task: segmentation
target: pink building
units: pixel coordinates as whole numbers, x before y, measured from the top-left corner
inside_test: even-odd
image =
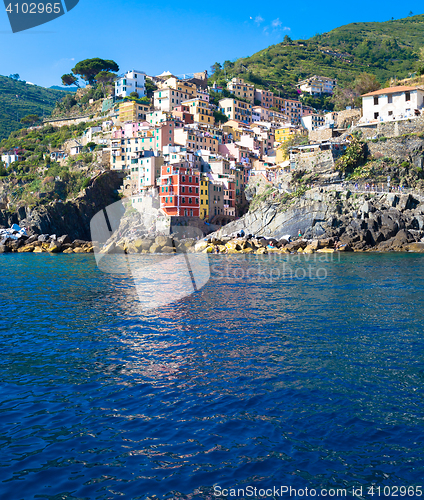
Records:
[[[193,116],[189,111],[189,106],[184,105],[180,105],[175,107],[172,111],[172,116],[179,121],[185,124],[193,124],[194,122]]]
[[[162,151],[164,146],[173,145],[174,143],[174,134],[175,126],[174,121],[167,121],[159,124],[155,127],[156,149]]]

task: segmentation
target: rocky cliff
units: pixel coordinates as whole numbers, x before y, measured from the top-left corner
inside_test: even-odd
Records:
[[[39,234],[53,234],[62,235],[67,234],[71,240],[79,239],[84,240],[90,240],[90,220],[96,213],[119,199],[118,190],[122,183],[122,179],[116,172],[107,171],[92,179],[88,187],[76,198],[63,202],[59,200],[51,202],[46,205],[41,205],[34,208],[22,207],[12,213],[6,210],[0,210],[0,226],[9,227],[15,223],[28,228],[32,231]]]
[[[269,198],[261,203],[256,209],[219,230],[214,236],[220,238],[238,233],[243,229],[246,234],[277,238],[286,236],[297,237],[300,232],[305,239],[326,238],[334,238],[355,251],[374,250],[401,250],[411,243],[420,242],[424,236],[424,197],[416,194],[374,193],[357,193],[333,186],[327,188],[321,187],[310,189],[300,197],[288,199],[284,196]]]

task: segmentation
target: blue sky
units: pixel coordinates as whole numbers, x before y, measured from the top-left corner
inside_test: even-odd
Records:
[[[12,33],[5,10],[0,13],[0,74],[7,76],[12,73],[19,73],[22,79],[44,86],[60,85],[62,74],[70,71],[76,62],[91,57],[114,59],[119,65],[122,72],[131,69],[138,69],[150,74],[158,74],[166,70],[176,74],[190,73],[207,69],[215,62],[249,55],[270,45],[281,42],[286,33],[293,39],[306,38],[350,22],[377,21],[406,17],[411,10],[415,15],[423,12],[422,3],[415,0],[403,4],[392,0],[372,2],[361,0],[346,3],[330,0],[317,10],[319,2],[308,0],[301,2],[254,1],[210,2],[187,0],[176,2],[165,0],[154,4],[131,0],[80,0],[79,4],[67,14],[47,24],[16,34]]]

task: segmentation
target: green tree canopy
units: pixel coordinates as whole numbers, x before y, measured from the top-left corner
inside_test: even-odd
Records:
[[[35,114],[29,114],[21,119],[20,122],[23,124],[32,125],[40,120],[40,119],[39,115]]]
[[[102,71],[95,75],[95,80],[98,82],[105,84],[113,82],[114,80],[117,76],[115,73],[108,71]]]
[[[225,114],[218,110],[215,110],[213,113],[214,117],[216,122],[219,122],[224,123],[228,121],[228,117]]]
[[[421,75],[424,74],[424,47],[421,47],[418,52],[418,60],[416,65],[418,73]]]
[[[62,78],[62,84],[66,86],[70,86],[75,84],[78,88],[79,86],[78,81],[78,77],[71,73],[67,74],[62,75],[61,80]]]
[[[115,72],[119,71],[119,67],[115,61],[111,60],[106,60],[99,58],[91,58],[93,59],[88,59],[78,62],[72,70],[73,74],[81,76],[80,77],[92,85],[95,81],[95,77],[101,72]]]
[[[0,162],[0,177],[3,177],[8,175],[8,173],[5,167],[3,162],[1,160]]]
[[[153,94],[156,89],[157,91],[157,87],[154,83],[150,78],[146,78],[145,81],[145,89],[147,97],[153,97]]]
[[[344,110],[347,106],[356,107],[360,107],[362,102],[361,95],[380,89],[381,85],[375,76],[375,75],[364,72],[357,76],[352,85],[344,88],[336,87],[332,99],[336,110]]]
[[[100,84],[101,84],[103,90],[103,94],[105,91],[105,86],[108,85],[112,84],[115,79],[117,76],[116,74],[108,71],[100,71],[95,77],[95,81]]]
[[[375,75],[364,72],[359,75],[356,78],[353,85],[353,89],[356,93],[360,95],[380,89],[381,85],[377,79]]]
[[[216,62],[211,66],[212,73],[219,73],[217,72],[221,71],[222,67],[220,63]]]

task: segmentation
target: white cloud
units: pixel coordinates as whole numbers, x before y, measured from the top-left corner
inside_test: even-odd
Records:
[[[53,67],[63,67],[63,66],[68,64],[76,60],[74,59],[76,58],[62,58],[54,63]]]
[[[265,20],[259,15],[255,17],[255,21],[254,22],[259,25]]]
[[[282,24],[282,23],[279,18],[277,18],[273,20],[271,24],[273,28],[277,28],[281,26]]]

